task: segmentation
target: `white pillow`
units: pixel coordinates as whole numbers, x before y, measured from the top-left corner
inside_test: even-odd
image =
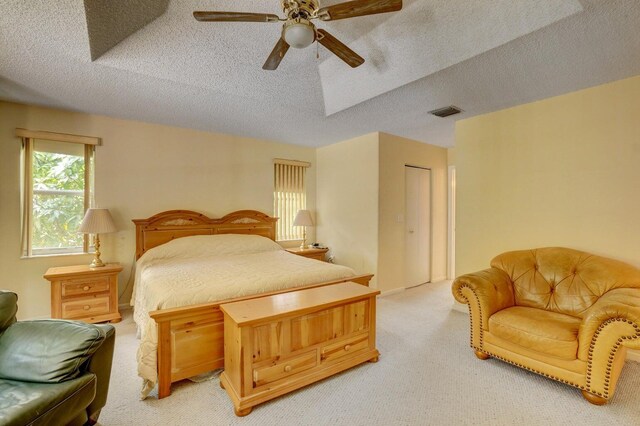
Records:
[[[259,235],[233,234],[221,234],[217,235],[206,235],[182,237],[153,248],[147,251],[140,259],[147,261],[160,259],[183,258],[190,258],[224,256],[283,250],[282,246],[270,239]]]

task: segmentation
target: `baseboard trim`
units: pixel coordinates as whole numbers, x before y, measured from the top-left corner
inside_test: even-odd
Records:
[[[381,292],[380,297],[384,297],[399,293],[403,292],[407,289],[403,288],[397,288],[395,289],[383,291]]]
[[[627,354],[626,361],[640,362],[640,350],[627,349]],[[467,305],[455,301],[451,309],[455,311],[461,312],[466,314],[470,313],[468,311]]]
[[[640,362],[640,351],[638,350],[627,349],[627,361],[629,361]]]
[[[431,282],[431,283],[435,283],[443,281],[447,281],[447,277],[445,276],[439,276],[437,277],[432,277]]]

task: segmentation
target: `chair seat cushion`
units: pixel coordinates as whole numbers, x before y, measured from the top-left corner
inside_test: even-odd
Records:
[[[0,425],[34,425],[67,424],[78,417],[93,400],[96,390],[96,378],[94,374],[89,373],[81,375],[77,378],[59,383],[42,383],[24,382],[0,379]]]
[[[488,324],[489,332],[498,337],[512,342],[529,349],[562,359],[573,360],[577,358],[578,342],[577,337],[582,319],[563,314],[530,307],[516,306],[499,311],[491,316]]]

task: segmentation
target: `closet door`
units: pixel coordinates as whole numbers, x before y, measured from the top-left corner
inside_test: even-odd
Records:
[[[431,276],[431,171],[427,169],[405,166],[405,192],[406,196],[405,215],[405,287],[410,287],[430,282]]]

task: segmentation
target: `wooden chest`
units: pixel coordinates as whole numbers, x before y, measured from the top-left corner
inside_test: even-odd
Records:
[[[221,376],[221,386],[226,389],[234,404],[236,415],[241,416],[249,414],[254,406],[367,361],[377,362],[379,353],[375,347],[375,317],[376,297],[380,292],[352,282],[338,284],[220,305],[224,315],[225,369]]]

